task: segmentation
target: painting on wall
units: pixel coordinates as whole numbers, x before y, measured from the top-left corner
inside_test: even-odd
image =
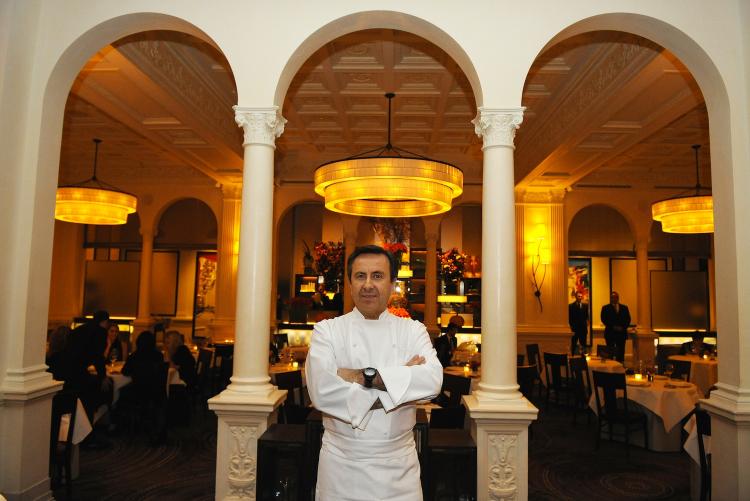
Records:
[[[568,302],[574,301],[577,293],[580,292],[583,296],[583,303],[590,304],[591,292],[591,273],[592,267],[590,258],[569,258],[568,263]]]
[[[217,256],[216,252],[197,252],[196,257],[196,272],[194,302],[193,329],[193,337],[209,337],[208,329],[214,318],[216,299],[215,288],[217,272]]]
[[[568,258],[568,302],[574,302],[577,292],[582,294],[582,302],[588,306],[589,310],[589,338],[587,343],[589,346],[593,345],[593,321],[591,309],[592,305],[591,298],[592,300],[592,263],[590,258]]]

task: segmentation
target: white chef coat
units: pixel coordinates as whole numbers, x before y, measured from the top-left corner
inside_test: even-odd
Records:
[[[308,389],[313,405],[323,413],[324,434],[318,470],[317,499],[324,501],[382,500],[407,501],[422,499],[419,477],[419,467],[412,431],[416,418],[415,401],[434,398],[439,392],[442,384],[442,368],[423,323],[401,318],[384,311],[377,320],[368,320],[355,308],[352,312],[334,319],[321,321],[315,325],[305,368]],[[337,375],[337,369],[373,367],[377,369],[388,391],[366,388],[356,383],[346,382]],[[407,367],[406,363],[416,354],[425,357],[425,364]],[[371,410],[372,405],[379,399],[384,409]]]

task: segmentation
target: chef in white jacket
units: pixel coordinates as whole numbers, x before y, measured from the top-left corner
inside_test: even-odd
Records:
[[[424,325],[419,322],[394,316],[387,311],[387,301],[392,291],[397,271],[395,259],[392,254],[378,246],[364,246],[354,250],[346,264],[355,310],[337,318],[316,323],[305,368],[308,389],[313,405],[323,413],[324,432],[319,462],[316,497],[320,501],[350,501],[373,500],[406,501],[422,500],[419,465],[412,431],[416,417],[415,401],[432,398],[439,393],[442,383],[442,369]]]

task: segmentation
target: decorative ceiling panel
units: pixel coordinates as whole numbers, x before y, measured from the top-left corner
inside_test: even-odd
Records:
[[[515,162],[518,185],[563,188],[571,185],[652,187],[682,184],[693,177],[692,143],[708,144],[708,120],[703,98],[688,71],[672,54],[638,37],[610,32],[596,32],[570,38],[544,52],[532,65],[523,92],[524,120],[516,136]],[[179,178],[181,182],[236,182],[242,179],[242,131],[234,124],[231,106],[237,103],[234,81],[226,59],[213,48],[184,34],[148,31],[103,48],[88,61],[74,85],[66,111],[59,179],[79,180],[89,175],[92,136],[103,137],[103,170],[116,182],[118,177],[150,180]],[[368,30],[350,34],[325,44],[306,61],[291,83],[281,110],[288,121],[283,135],[277,140],[276,171],[280,181],[312,182],[313,170],[322,163],[384,145],[387,140],[387,101],[382,94],[394,91],[392,144],[426,156],[448,161],[463,169],[466,183],[482,182],[482,139],[476,136],[471,121],[476,115],[476,104],[467,78],[444,51],[415,35],[391,30]],[[705,185],[710,177],[709,148],[702,148],[701,175]]]

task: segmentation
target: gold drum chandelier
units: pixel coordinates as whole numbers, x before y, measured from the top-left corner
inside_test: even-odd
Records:
[[[395,94],[387,92],[388,106],[388,141],[385,146],[350,157],[325,164],[316,169],[314,177],[316,193],[324,197],[326,209],[350,215],[394,218],[426,216],[446,212],[451,209],[452,200],[463,193],[463,174],[460,169],[452,165],[425,157],[391,145],[391,102]]]
[[[90,179],[77,184],[58,187],[56,194],[55,219],[72,223],[101,225],[117,225],[126,223],[128,215],[136,211],[137,203],[136,197],[98,180],[96,176],[99,144],[103,141],[94,138],[95,147],[94,170],[93,175]]]
[[[714,232],[713,201],[711,194],[700,193],[709,191],[700,186],[698,155],[700,145],[692,145],[695,153],[696,176],[695,194],[675,197],[657,202],[652,205],[652,218],[656,221],[661,221],[663,232],[670,233],[692,234],[699,233],[710,233]]]

